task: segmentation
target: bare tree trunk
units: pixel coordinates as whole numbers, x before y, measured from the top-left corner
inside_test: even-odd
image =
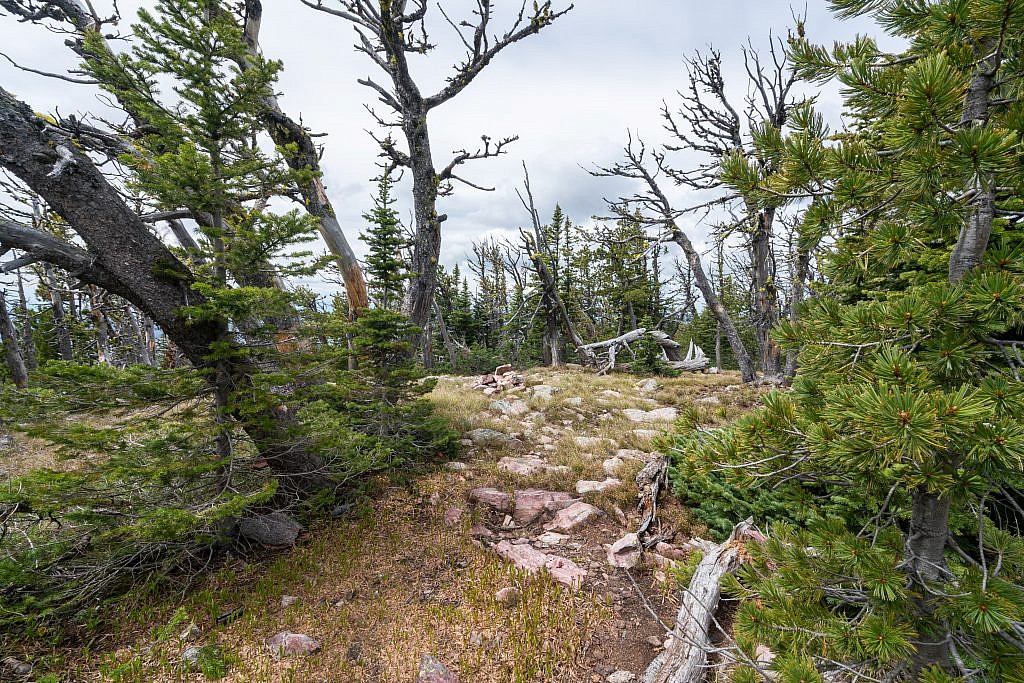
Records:
[[[61,360],[69,362],[74,360],[72,341],[65,317],[64,306],[62,295],[58,287],[58,283],[52,267],[48,262],[43,265],[44,271],[44,278],[50,294],[51,306],[51,312],[58,343],[58,352]]]
[[[752,382],[756,380],[756,373],[748,352],[730,315],[721,302],[705,272],[698,253],[684,232],[675,226],[671,237],[683,250],[695,279],[697,287],[701,292],[707,305],[711,310],[730,344],[732,350],[737,362],[744,382]]]
[[[457,369],[459,357],[459,347],[457,343],[451,336],[443,317],[442,311],[435,301],[433,305],[434,320],[436,320],[440,334],[448,356],[450,365],[453,369]]]
[[[96,285],[90,285],[90,314],[93,319],[96,333],[97,361],[102,364],[110,364],[109,339],[109,329],[105,315],[101,303],[101,299]]]
[[[798,249],[795,260],[791,287],[789,307],[789,321],[796,323],[799,319],[799,309],[805,297],[806,282],[808,277],[812,252],[810,249]],[[788,382],[794,378],[797,370],[798,351],[794,349],[787,352],[786,364],[784,377]]]
[[[441,222],[447,217],[436,214],[437,183],[426,122],[427,111],[423,110],[412,116],[407,116],[403,122],[406,136],[409,142],[413,185],[414,215],[416,234],[411,265],[412,275],[407,292],[405,312],[413,324],[423,328],[427,323],[436,288],[437,266],[440,255],[441,235]]]
[[[20,389],[26,387],[28,382],[28,374],[18,343],[18,335],[8,312],[5,291],[0,291],[0,339],[4,346],[6,362],[14,384]]]
[[[26,368],[30,371],[36,370],[38,366],[34,335],[34,328],[31,311],[28,306],[23,279],[19,270],[17,277],[19,296],[19,309],[22,316],[22,344]]]
[[[130,304],[126,306],[125,313],[132,331],[132,339],[136,352],[137,359],[139,363],[150,367],[154,367],[154,359],[150,352],[146,331],[140,323],[132,306]]]
[[[757,339],[760,368],[765,378],[778,379],[782,377],[781,352],[771,335],[778,322],[778,297],[775,281],[775,272],[771,240],[775,209],[768,208],[756,213],[756,226],[751,237],[751,259],[754,293],[754,312],[753,321]]]

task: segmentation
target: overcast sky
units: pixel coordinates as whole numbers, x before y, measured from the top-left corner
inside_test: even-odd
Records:
[[[461,172],[475,183],[496,188],[492,193],[461,186],[439,208],[450,217],[443,225],[442,262],[449,265],[465,260],[471,242],[492,235],[513,235],[527,217],[515,195],[526,161],[541,214],[546,217],[556,202],[578,223],[604,212],[603,199],[629,191],[620,181],[590,177],[584,169],[618,160],[629,129],[653,143],[664,139],[658,106],[685,85],[682,57],[712,45],[722,52],[724,76],[739,100],[745,92],[740,45],[750,37],[756,47],[766,47],[770,30],[783,37],[792,23],[792,3],[778,0],[629,0],[577,0],[575,9],[542,32],[506,49],[461,95],[432,112],[430,124],[436,166],[443,167],[454,150],[477,145],[481,136],[521,136],[504,157],[471,162]],[[282,108],[325,137],[324,167],[328,191],[357,253],[362,253],[360,214],[370,207],[378,149],[365,131],[375,124],[363,105],[373,102],[373,93],[355,82],[358,77],[380,77],[365,55],[353,51],[354,30],[341,19],[306,8],[297,0],[264,0],[263,53],[285,63],[279,86]],[[0,83],[40,111],[83,112],[103,110],[93,87],[73,85],[26,74],[0,59]],[[0,16],[0,50],[21,63],[52,72],[75,65],[75,59],[59,35]],[[413,62],[424,93],[438,90],[460,52],[458,39],[433,11],[431,38],[439,50]],[[810,0],[806,6],[808,32],[814,41],[829,44],[861,33],[880,34],[869,22],[839,22],[830,17],[825,0]],[[494,30],[507,26],[518,6],[517,0],[495,0]],[[838,95],[827,89],[820,94],[822,108],[831,121],[838,121]],[[471,0],[443,0],[450,16],[470,18]],[[137,7],[149,0],[120,0],[122,15],[133,19]],[[707,225],[691,225],[694,241],[703,241]],[[402,188],[401,215],[408,221],[407,187]],[[110,0],[92,0],[97,7],[110,6]],[[677,195],[680,205],[695,198]]]

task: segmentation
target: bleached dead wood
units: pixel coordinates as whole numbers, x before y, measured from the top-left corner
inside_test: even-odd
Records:
[[[681,353],[681,345],[672,339],[665,333],[659,330],[648,330],[644,328],[637,328],[614,338],[588,344],[579,348],[593,354],[604,351],[607,355],[607,360],[600,370],[603,374],[615,368],[620,349],[628,349],[631,343],[638,341],[646,335],[650,336],[661,345],[663,359],[667,366],[673,369],[697,372],[704,369],[709,365],[709,360],[701,349],[691,339],[685,358]]]
[[[710,629],[721,595],[721,578],[735,571],[740,562],[740,550],[744,539],[764,540],[754,526],[751,517],[735,526],[730,536],[726,541],[707,553],[698,565],[683,598],[677,617],[676,624],[664,649],[649,666],[643,677],[643,683],[697,683],[705,678],[707,671],[708,655],[712,648],[710,641]]]

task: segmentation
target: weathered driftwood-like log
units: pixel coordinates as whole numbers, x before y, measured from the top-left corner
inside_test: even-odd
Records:
[[[673,369],[697,372],[704,369],[709,365],[709,360],[701,349],[691,341],[685,358],[681,352],[681,345],[672,339],[665,333],[659,330],[648,330],[644,328],[637,328],[614,338],[585,345],[579,348],[593,354],[603,351],[607,353],[607,361],[600,369],[602,373],[607,372],[615,368],[618,354],[621,348],[628,349],[630,343],[638,341],[646,335],[651,336],[662,348],[662,356],[667,366]]]
[[[763,537],[754,527],[752,517],[735,526],[728,540],[707,553],[698,565],[678,611],[676,624],[664,649],[649,666],[643,677],[643,683],[697,683],[703,680],[707,673],[708,655],[711,650],[710,627],[721,596],[720,580],[724,575],[734,572],[739,564],[742,541],[747,538],[763,541]]]

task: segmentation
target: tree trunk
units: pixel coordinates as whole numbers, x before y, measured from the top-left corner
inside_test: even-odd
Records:
[[[110,364],[109,339],[109,328],[102,307],[99,293],[95,285],[90,285],[90,314],[94,322],[96,336],[97,360],[100,364]]]
[[[914,491],[909,536],[906,545],[907,571],[917,591],[915,603],[919,616],[928,619],[935,613],[940,602],[939,598],[933,591],[942,591],[941,584],[948,582],[951,577],[945,558],[945,547],[949,534],[948,521],[951,501],[948,495],[942,497],[921,487]],[[949,634],[937,624],[934,633],[920,633],[912,663],[912,674],[916,679],[923,669],[937,664],[948,670],[951,660]]]
[[[38,367],[38,363],[34,335],[34,329],[31,312],[28,306],[23,279],[19,270],[17,277],[19,294],[19,309],[23,319],[22,326],[22,346],[24,354],[24,359],[26,367],[29,371],[35,371]]]
[[[799,320],[799,309],[805,297],[806,280],[809,272],[812,249],[798,249],[794,266],[793,280],[791,284],[789,307],[789,320],[794,323]],[[798,350],[788,350],[784,378],[790,382],[795,376],[797,369]]]
[[[771,240],[775,209],[769,208],[757,213],[755,229],[751,237],[751,254],[754,295],[754,312],[753,321],[758,344],[759,364],[764,377],[778,379],[782,377],[781,352],[771,335],[778,322],[778,297],[775,282]]]
[[[683,250],[695,279],[697,287],[701,292],[706,304],[713,313],[730,345],[737,362],[744,382],[752,382],[756,380],[756,373],[750,357],[730,315],[717,295],[703,268],[699,255],[686,235],[676,227],[673,231],[672,238]]]
[[[148,367],[154,367],[155,363],[148,343],[146,332],[140,323],[131,305],[126,305],[125,314],[128,319],[132,334],[132,341],[136,351],[137,362]]]
[[[408,141],[412,166],[414,213],[416,229],[411,267],[412,273],[407,293],[405,311],[411,322],[422,329],[427,325],[436,287],[437,267],[440,254],[441,235],[440,227],[444,217],[438,215],[436,210],[438,179],[434,168],[424,110],[403,117],[406,137]]]
[[[57,279],[50,264],[46,262],[43,266],[44,272],[44,279],[49,290],[51,303],[51,312],[58,343],[58,353],[62,361],[70,362],[74,360],[72,343],[69,329],[65,317],[63,298],[58,286]]]
[[[6,362],[14,384],[19,388],[26,388],[28,381],[28,374],[18,343],[18,335],[8,312],[6,300],[6,292],[0,291],[0,339],[4,346]]]

